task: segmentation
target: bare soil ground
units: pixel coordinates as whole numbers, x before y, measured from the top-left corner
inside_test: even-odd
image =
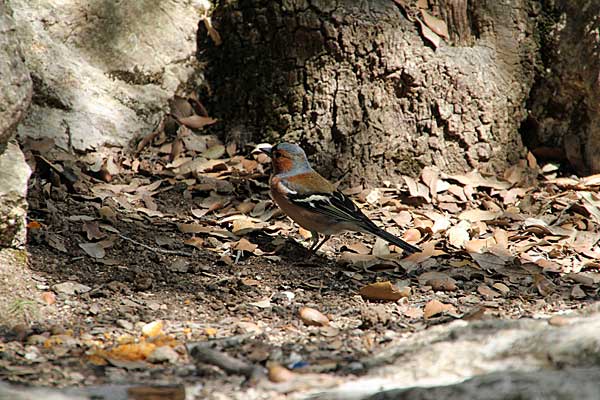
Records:
[[[40,148],[29,155],[37,170],[30,187],[29,269],[8,268],[20,264],[9,258],[26,256],[18,251],[5,255],[0,296],[6,306],[2,311],[0,374],[4,380],[14,383],[55,386],[121,384],[171,385],[180,383],[196,387],[197,398],[232,398],[258,383],[256,377],[223,367],[223,363],[196,362],[185,348],[199,342],[248,365],[265,369],[272,382],[307,373],[331,373],[340,377],[369,373],[362,362],[394,339],[456,319],[544,317],[583,307],[598,299],[597,265],[593,258],[598,252],[597,222],[586,202],[571,195],[578,189],[548,185],[535,179],[522,192],[507,194],[513,188],[523,188],[517,182],[496,188],[447,178],[457,188],[431,191],[440,197],[449,189],[456,200],[433,198],[422,182],[407,178],[407,185],[381,189],[375,200],[372,189],[353,188],[349,191],[373,218],[394,230],[405,222],[405,238],[419,241],[425,252],[405,260],[392,251],[370,237],[351,233],[332,239],[317,256],[308,253],[299,231],[273,208],[265,189],[269,162],[229,147],[229,158],[221,153],[210,167],[192,175],[170,172],[169,151],[158,151],[160,143],[138,156],[111,149],[117,173],[86,171],[90,158],[67,156],[40,159]],[[368,284],[387,281],[393,285],[396,301],[378,300],[361,292]],[[325,315],[330,323],[311,327],[299,311],[308,306]],[[496,213],[457,219],[456,214],[473,209]],[[549,210],[562,219],[524,223],[525,219],[549,215]],[[551,209],[559,198],[569,202]],[[522,207],[517,218],[510,207]],[[69,182],[69,170],[79,179]],[[456,207],[455,213],[443,209]]]

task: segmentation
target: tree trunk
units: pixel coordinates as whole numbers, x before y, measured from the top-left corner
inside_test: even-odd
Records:
[[[536,155],[550,158],[567,159],[578,174],[600,173],[600,2],[583,0],[559,0],[552,3],[555,7],[545,9],[541,26],[544,66],[534,86],[530,100],[531,113],[523,127],[523,134],[526,142]]]
[[[503,169],[525,154],[518,129],[526,114],[525,103],[534,79],[537,45],[534,36],[536,2],[524,0],[510,2],[453,0],[441,0],[429,7],[428,13],[437,15],[449,23],[450,39],[435,49],[420,33],[418,17],[423,19],[415,5],[400,6],[391,0],[287,1],[223,1],[212,16],[224,44],[217,48],[200,31],[199,36],[199,57],[208,62],[207,77],[211,85],[211,112],[223,120],[222,126],[229,138],[240,142],[294,140],[302,145],[321,171],[334,178],[347,174],[351,185],[365,180],[374,184],[402,173],[416,175],[423,166],[434,165],[447,172],[458,172],[476,168],[495,171]]]

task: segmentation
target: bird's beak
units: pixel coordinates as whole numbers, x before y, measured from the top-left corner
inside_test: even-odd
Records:
[[[271,158],[273,146],[267,143],[263,143],[258,145],[257,144],[256,150],[258,150],[266,154]]]

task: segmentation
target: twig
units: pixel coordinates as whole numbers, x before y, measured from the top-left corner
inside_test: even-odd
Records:
[[[193,359],[198,363],[214,365],[220,368],[229,374],[243,375],[252,382],[255,382],[264,375],[264,371],[258,365],[251,364],[230,356],[226,353],[203,346],[196,346],[191,349],[190,354]]]
[[[154,252],[159,253],[177,255],[188,257],[192,257],[194,254],[183,251],[177,250],[170,250],[154,247],[144,244],[140,242],[118,233],[118,236],[123,239],[131,242],[137,245]]]

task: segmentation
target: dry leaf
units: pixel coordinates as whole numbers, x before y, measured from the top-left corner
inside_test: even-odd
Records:
[[[231,249],[234,249],[232,250],[247,251],[253,253],[258,247],[259,246],[250,242],[247,239],[243,238],[238,241],[233,243],[232,242]]]
[[[361,288],[359,292],[363,298],[371,300],[375,300],[396,301],[403,297],[406,297],[404,293],[397,287],[393,285],[389,280],[384,282],[376,282],[365,286]]]
[[[493,220],[500,216],[503,213],[486,210],[472,209],[474,210],[468,210],[461,213],[458,217],[461,220],[472,222],[486,221]]]
[[[500,282],[497,282],[493,284],[492,287],[499,291],[502,295],[506,295],[510,292],[510,288],[504,284]]]
[[[204,152],[203,151],[202,156],[208,159],[218,159],[222,157],[225,154],[226,150],[225,146],[221,144],[217,144],[209,148]]]
[[[469,253],[475,262],[483,269],[491,271],[498,272],[504,270],[506,266],[507,259],[491,253]]]
[[[83,249],[85,253],[92,257],[99,259],[103,258],[106,254],[104,247],[103,247],[98,243],[79,243],[78,246],[82,249]]]
[[[217,47],[221,45],[222,44],[222,40],[220,35],[217,30],[213,27],[210,17],[204,17],[203,20],[205,26],[207,30],[208,34],[214,43]]]
[[[493,290],[488,286],[484,284],[480,284],[477,288],[478,293],[487,298],[490,299],[500,296],[500,294]]]
[[[356,242],[343,246],[350,250],[354,252],[362,255],[366,255],[370,253],[372,251],[362,242]]]
[[[100,231],[98,222],[96,221],[85,221],[83,225],[83,228],[86,233],[88,240],[95,240],[100,239],[106,236],[104,233]]]
[[[443,38],[447,40],[449,37],[447,26],[445,21],[433,16],[426,11],[422,9],[421,13],[424,23],[435,33]]]
[[[257,223],[255,219],[244,217],[245,218],[240,218],[233,221],[232,228],[232,232],[236,235],[241,236],[264,228],[265,224],[261,222]]]
[[[199,129],[205,126],[211,125],[217,122],[217,120],[209,117],[204,117],[197,115],[191,115],[193,116],[183,117],[179,118],[175,117],[178,122],[190,128],[195,129]]]
[[[420,24],[421,32],[422,36],[426,39],[432,44],[434,48],[438,48],[440,44],[441,40],[440,36],[437,34],[426,25],[421,19],[417,18],[418,23]]]
[[[423,310],[419,308],[410,306],[402,313],[407,317],[413,319],[419,319],[423,317]]]
[[[186,245],[194,247],[198,249],[202,249],[204,246],[204,239],[197,237],[192,237],[190,238],[185,240],[184,243]]]
[[[466,221],[461,221],[461,222],[447,231],[447,235],[449,244],[457,248],[463,248],[466,242],[469,241],[470,237],[468,230],[470,224]]]
[[[377,237],[372,250],[372,254],[377,257],[383,257],[389,255],[390,253],[388,242],[378,237]]]
[[[445,312],[454,310],[454,306],[450,304],[445,304],[437,300],[433,299],[426,303],[423,313],[425,320]]]

